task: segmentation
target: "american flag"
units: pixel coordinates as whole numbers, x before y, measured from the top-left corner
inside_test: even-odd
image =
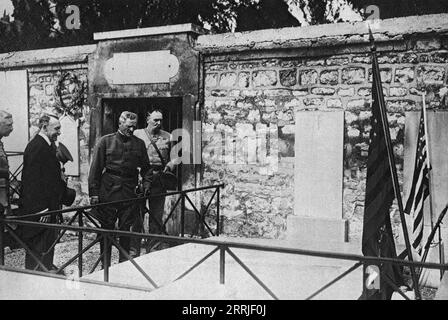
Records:
[[[427,154],[427,145],[425,131],[424,115],[422,109],[420,120],[418,136],[414,170],[412,185],[405,208],[405,212],[413,217],[413,247],[421,256],[422,248],[423,228],[424,218],[423,214],[424,202],[429,195],[429,166]]]

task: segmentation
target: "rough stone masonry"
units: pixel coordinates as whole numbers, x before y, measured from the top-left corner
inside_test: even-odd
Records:
[[[198,40],[198,48],[205,53],[205,94],[203,132],[225,132],[207,135],[203,145],[203,156],[205,164],[204,184],[222,181],[227,185],[222,197],[223,213],[225,217],[224,232],[233,236],[279,238],[285,237],[286,216],[293,214],[295,113],[301,111],[343,109],[345,117],[343,180],[343,218],[350,221],[350,240],[361,239],[368,146],[372,76],[370,49],[365,23],[356,23],[272,30],[262,33],[258,31],[232,35],[201,36]],[[427,90],[427,107],[434,109],[448,109],[445,93],[447,85],[448,42],[445,33],[448,29],[446,14],[383,20],[378,31],[374,31],[378,46],[381,75],[400,183],[403,183],[404,132],[405,112],[420,110],[422,105],[421,90]],[[236,154],[245,148],[243,138],[262,128],[275,133],[278,138],[266,143],[267,156],[279,156],[278,168],[269,171],[272,162],[260,163],[247,158],[245,163],[224,161],[230,149]],[[399,217],[394,203],[392,214],[395,232],[398,237]],[[259,149],[263,144],[256,144]]]

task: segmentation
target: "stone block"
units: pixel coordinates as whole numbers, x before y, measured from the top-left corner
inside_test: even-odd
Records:
[[[292,90],[292,94],[295,96],[305,96],[309,94],[308,88],[304,88],[302,89]]]
[[[206,75],[205,80],[205,86],[208,87],[213,87],[217,86],[218,82],[218,74],[214,73],[210,73]]]
[[[227,90],[223,90],[219,89],[217,90],[212,90],[211,92],[211,96],[216,97],[226,97],[228,93]]]
[[[253,86],[256,87],[262,87],[275,86],[277,83],[277,75],[276,71],[270,70],[264,70],[262,71],[254,71],[252,75]]]
[[[402,100],[392,100],[386,101],[387,108],[388,112],[396,112],[411,111],[416,110],[416,102],[412,100],[404,99]]]
[[[357,100],[352,100],[347,103],[347,109],[355,110],[364,109],[369,106],[369,103],[364,99],[355,99]]]
[[[311,89],[311,93],[315,95],[332,95],[334,94],[336,90],[334,88],[328,87],[315,87]]]
[[[251,69],[256,68],[260,66],[260,63],[258,62],[252,61],[254,62],[250,62],[242,63],[240,66],[241,69]]]
[[[421,54],[419,58],[419,61],[425,63],[431,62],[430,61],[430,55],[428,54]]]
[[[448,52],[444,51],[442,52],[436,52],[431,55],[432,62],[437,63],[447,63],[448,61]]]
[[[342,83],[345,84],[357,84],[364,83],[366,79],[365,76],[365,69],[361,67],[349,67],[351,68],[346,68],[342,69]]]
[[[242,96],[249,97],[256,97],[262,94],[262,91],[260,90],[242,90],[241,93]]]
[[[321,84],[334,85],[339,83],[339,71],[337,70],[325,70],[321,72],[320,77],[320,82]]]
[[[391,64],[398,63],[399,61],[399,56],[396,54],[390,53],[386,53],[388,54],[380,54],[378,58],[378,63],[381,64]]]
[[[286,89],[272,89],[268,90],[264,90],[263,93],[266,96],[289,96],[291,95],[291,91]]]
[[[372,91],[373,90],[369,87],[363,87],[359,89],[358,90],[358,95],[361,96],[370,96]]]
[[[331,57],[326,60],[326,64],[329,66],[333,66],[336,65],[340,66],[341,65],[345,65],[349,63],[349,57]]]
[[[401,97],[406,95],[407,93],[407,89],[402,87],[390,87],[390,96],[395,97]]]
[[[304,86],[315,84],[317,84],[318,76],[318,74],[316,70],[311,70],[313,69],[309,70],[302,70],[300,73],[300,84]]]
[[[342,108],[342,103],[341,99],[328,99],[327,102],[327,108]]]
[[[310,60],[306,60],[305,64],[308,66],[324,66],[325,64],[325,60],[323,59],[314,59]]]
[[[221,74],[220,79],[220,83],[219,81],[220,87],[234,87],[236,84],[237,77],[236,73],[232,72],[228,72]]]
[[[338,95],[343,97],[346,96],[354,96],[355,92],[355,89],[352,87],[348,88],[340,88],[338,91]]]
[[[324,103],[324,99],[322,98],[305,98],[303,102],[306,107],[320,108],[325,106]]]
[[[227,64],[209,64],[211,65],[206,65],[206,70],[215,71],[222,71],[227,70]]]
[[[417,64],[419,62],[418,57],[418,55],[414,53],[410,52],[403,54],[401,60],[402,63],[410,63]]]
[[[296,85],[297,81],[297,70],[295,69],[285,69],[279,71],[280,82],[282,86],[284,86],[288,87]]]
[[[245,88],[249,87],[250,81],[250,73],[248,72],[241,72],[239,73],[238,82],[238,86],[241,88]]]
[[[297,240],[300,242],[314,242],[312,243],[327,242],[335,243],[342,242],[348,242],[348,220],[319,218],[297,216],[293,215],[289,215],[287,218],[287,234],[286,236],[288,240]]]
[[[220,109],[227,109],[235,107],[236,104],[234,100],[219,100],[215,102],[215,108],[219,110]]]
[[[444,67],[441,67],[428,65],[426,66],[419,66],[417,70],[417,80],[419,83],[428,84],[435,84],[439,85],[443,84],[445,77],[446,72]]]
[[[280,62],[280,66],[284,68],[290,68],[299,66],[303,63],[299,60],[283,60]]]
[[[370,64],[372,63],[372,60],[371,55],[357,55],[353,57],[352,60],[353,63]]]
[[[415,77],[415,72],[414,68],[410,67],[404,67],[402,68],[396,68],[394,82],[398,82],[403,84],[407,84],[413,82]]]

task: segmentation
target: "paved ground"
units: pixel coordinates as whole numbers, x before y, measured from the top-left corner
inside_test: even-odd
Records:
[[[0,288],[15,288],[14,294],[8,289],[7,298],[25,299],[33,297],[39,299],[176,299],[266,299],[272,298],[233,258],[226,254],[225,285],[220,285],[219,272],[219,253],[217,252],[206,261],[182,279],[174,281],[203,257],[213,250],[211,246],[187,244],[144,255],[136,259],[139,264],[160,288],[156,290],[137,270],[130,262],[117,264],[117,251],[113,251],[113,266],[110,270],[110,281],[117,284],[144,287],[151,292],[136,290],[127,291],[121,288],[106,290],[103,286],[97,290],[102,294],[91,296],[94,284],[81,284],[80,289],[74,290],[71,282],[49,278],[0,272]],[[238,249],[231,249],[279,299],[304,299],[321,287],[351,267],[354,262],[277,253]],[[359,254],[361,250],[357,246],[329,243],[321,244],[311,243],[299,245],[291,241],[252,239],[241,239],[215,238],[215,240],[232,241],[283,247],[299,247],[310,250]],[[314,299],[357,299],[362,289],[362,268],[355,271],[319,295]],[[56,247],[55,263],[59,266],[66,262],[77,251],[77,240],[68,238]],[[23,266],[23,250],[17,250],[8,254],[6,258],[6,265],[12,267]],[[90,270],[99,254],[99,246],[95,245],[84,257],[84,270]],[[98,271],[82,278],[103,281],[103,271]],[[77,275],[77,262],[75,261],[66,270],[66,275]],[[434,299],[435,290],[423,289],[424,299]],[[5,291],[0,289],[0,297],[5,296]],[[85,239],[84,246],[92,240]]]

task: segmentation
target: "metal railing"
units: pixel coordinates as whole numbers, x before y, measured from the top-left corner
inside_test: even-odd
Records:
[[[115,241],[114,236],[124,235],[116,230],[102,229],[99,222],[98,217],[92,214],[92,209],[95,210],[114,205],[129,203],[129,205],[142,204],[146,204],[147,200],[158,197],[179,196],[162,225],[158,226],[162,234],[167,235],[165,227],[180,204],[181,227],[180,236],[185,237],[185,218],[187,202],[193,210],[200,223],[204,225],[212,236],[219,235],[221,226],[220,205],[220,189],[224,184],[210,186],[178,191],[169,192],[130,199],[80,207],[75,207],[61,210],[49,211],[42,213],[14,216],[5,216],[3,211],[0,215],[0,265],[4,265],[5,261],[4,250],[5,245],[3,229],[7,231],[9,237],[28,253],[42,270],[49,271],[47,268],[15,230],[14,226],[31,226],[57,230],[61,231],[56,239],[44,254],[48,254],[59,242],[68,230],[76,231],[78,236],[78,253],[60,267],[52,266],[57,269],[57,273],[62,271],[76,260],[78,260],[78,274],[81,278],[83,274],[83,255],[96,244],[103,240],[106,249],[110,243],[115,246],[125,257],[133,262],[133,258]],[[190,194],[200,191],[206,191],[208,190],[214,191],[205,207],[198,209],[192,200]],[[30,219],[37,220],[43,217],[60,216],[65,213],[75,213],[66,224],[55,224],[30,221]],[[206,218],[213,200],[215,200],[216,208],[216,217],[215,215],[216,227],[213,231],[207,222]],[[125,235],[141,239],[147,239],[164,240],[156,234],[150,234],[131,232],[125,233]],[[110,264],[108,255],[103,253],[97,260],[89,273],[93,273],[102,259],[105,272],[107,274]],[[93,233],[97,235],[97,238],[84,247],[83,240],[85,233]],[[86,218],[95,228],[85,227]],[[139,271],[143,271],[134,261],[134,264]],[[72,224],[78,222],[78,227]],[[199,236],[203,237],[206,235],[202,234]],[[148,210],[145,205],[146,213]]]
[[[83,255],[99,241],[104,241],[105,248],[109,243],[125,256],[130,262],[145,278],[150,286],[146,287],[130,285],[125,285],[126,288],[137,290],[151,291],[160,287],[142,267],[123,249],[115,238],[116,236],[133,237],[157,240],[170,243],[179,244],[193,243],[212,247],[211,251],[201,258],[189,268],[172,281],[176,281],[185,277],[219,251],[219,266],[220,284],[226,284],[226,263],[227,255],[237,262],[260,286],[272,299],[279,299],[279,295],[266,285],[262,278],[249,268],[235,252],[234,249],[241,249],[297,255],[351,261],[356,262],[351,267],[307,297],[306,299],[313,299],[333,285],[362,266],[366,267],[374,265],[379,267],[380,273],[385,282],[406,299],[409,299],[383,270],[385,266],[395,265],[419,268],[436,269],[443,271],[448,270],[448,264],[413,262],[399,259],[372,257],[353,254],[347,254],[271,246],[235,242],[211,239],[188,238],[163,234],[149,234],[124,231],[101,229],[86,209],[113,204],[109,203],[30,215],[19,217],[8,217],[0,216],[0,228],[6,227],[17,241],[21,241],[10,226],[13,224],[25,226],[45,227],[51,229],[66,231],[70,230],[78,233],[78,253],[63,265],[59,267],[58,271],[62,270],[78,259],[78,269],[80,278],[83,272],[82,265]],[[76,210],[76,214],[72,217],[67,225],[42,223],[22,220],[25,218],[64,213]],[[179,194],[185,198],[178,201],[182,202],[188,201],[194,208],[193,201],[189,200],[188,193],[200,190],[215,189],[212,197],[208,202],[207,211],[213,198],[217,195],[217,213],[216,218],[217,230],[215,234],[219,236],[219,189],[223,186],[221,185],[175,192],[171,192],[166,194]],[[105,253],[95,263],[93,271],[101,260],[103,260],[103,281],[109,283],[109,273],[110,261]],[[84,247],[82,240],[85,233],[97,234],[97,238]],[[0,266],[4,265],[3,244],[2,236],[0,233]],[[196,213],[201,219],[205,224],[205,212],[196,209]],[[95,227],[85,227],[83,223],[83,217],[87,218]],[[42,269],[46,269],[37,256],[33,255],[34,259]],[[42,275],[39,271],[26,270],[24,272]],[[80,282],[92,283],[92,280],[79,279]],[[363,280],[363,292],[367,291],[366,282]],[[142,201],[142,197],[125,201]],[[64,278],[58,275],[47,274],[51,277]],[[78,226],[71,225],[78,218]],[[12,268],[0,267],[0,269],[9,270]],[[22,240],[25,250],[27,245]],[[112,283],[113,286],[124,286]]]

